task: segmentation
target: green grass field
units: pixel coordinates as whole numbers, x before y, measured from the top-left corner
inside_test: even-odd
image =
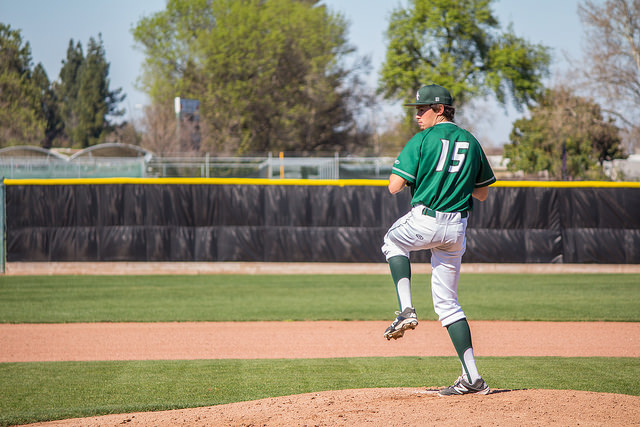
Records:
[[[42,323],[97,322],[223,321],[241,318],[246,321],[279,320],[389,320],[397,308],[396,292],[390,276],[382,275],[217,275],[213,276],[14,276],[0,277],[0,323]],[[640,321],[640,276],[631,274],[535,275],[516,274],[464,274],[460,278],[459,298],[466,314],[475,320],[618,321]],[[434,320],[428,274],[413,276],[413,301],[421,319]]]
[[[459,363],[454,357],[400,358],[369,358],[278,360],[236,360],[0,363],[0,425],[116,413],[204,406],[299,393],[347,388],[446,386],[458,375]],[[165,321],[217,321],[234,319],[239,312],[245,320],[389,320],[397,308],[395,289],[389,277],[377,275],[363,276],[332,275],[266,276],[218,275],[208,276],[0,276],[0,323],[128,321],[150,322]],[[640,322],[640,275],[512,275],[466,274],[461,277],[460,300],[470,320],[629,321]],[[529,388],[570,389],[640,395],[640,358],[624,358],[480,357],[477,363],[492,388]],[[414,275],[414,303],[422,320],[434,319],[427,275]]]

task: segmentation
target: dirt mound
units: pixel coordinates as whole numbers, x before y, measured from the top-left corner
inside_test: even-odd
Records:
[[[472,395],[451,397],[439,397],[434,389],[398,388],[329,391],[273,398],[200,408],[155,412],[124,414],[32,424],[39,426],[81,426],[85,427],[112,426],[345,426],[376,425],[394,426],[469,425],[498,426],[529,425],[535,426],[564,425],[598,426],[607,425],[640,425],[640,397],[579,391],[545,390],[495,390],[487,396]]]

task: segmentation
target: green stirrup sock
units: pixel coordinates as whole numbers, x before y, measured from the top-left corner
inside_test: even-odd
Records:
[[[402,310],[400,294],[398,291],[398,282],[404,278],[411,279],[411,268],[409,258],[402,256],[392,256],[388,261],[393,281],[396,287],[396,289],[398,300],[400,306],[400,310]]]
[[[462,319],[451,324],[447,326],[447,328],[449,335],[458,355],[468,379],[470,380],[471,378],[464,359],[464,354],[467,349],[472,348],[472,345],[470,329],[466,319]]]
[[[408,258],[404,256],[394,256],[389,259],[388,262],[393,280],[396,285],[400,279],[405,278],[411,279],[411,269],[410,262]]]

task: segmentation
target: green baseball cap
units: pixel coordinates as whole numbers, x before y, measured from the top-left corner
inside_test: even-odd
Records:
[[[452,105],[453,99],[448,90],[441,86],[433,84],[422,86],[418,91],[416,97],[416,102],[404,104],[406,106],[415,106],[437,104]]]

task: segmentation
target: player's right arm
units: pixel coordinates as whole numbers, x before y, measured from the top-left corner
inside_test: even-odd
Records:
[[[417,134],[409,140],[395,161],[392,168],[392,172],[389,178],[389,184],[388,188],[391,194],[397,193],[403,190],[407,186],[414,186],[418,168],[418,163],[420,156],[420,149],[423,137],[422,132]]]
[[[483,186],[485,187],[477,187],[473,190],[472,195],[472,196],[480,201],[485,201],[488,196],[489,191],[489,187],[487,186]]]
[[[476,180],[475,187],[471,196],[482,202],[488,198],[489,188],[488,186],[496,182],[496,177],[480,144],[476,141],[480,157],[480,168]]]

